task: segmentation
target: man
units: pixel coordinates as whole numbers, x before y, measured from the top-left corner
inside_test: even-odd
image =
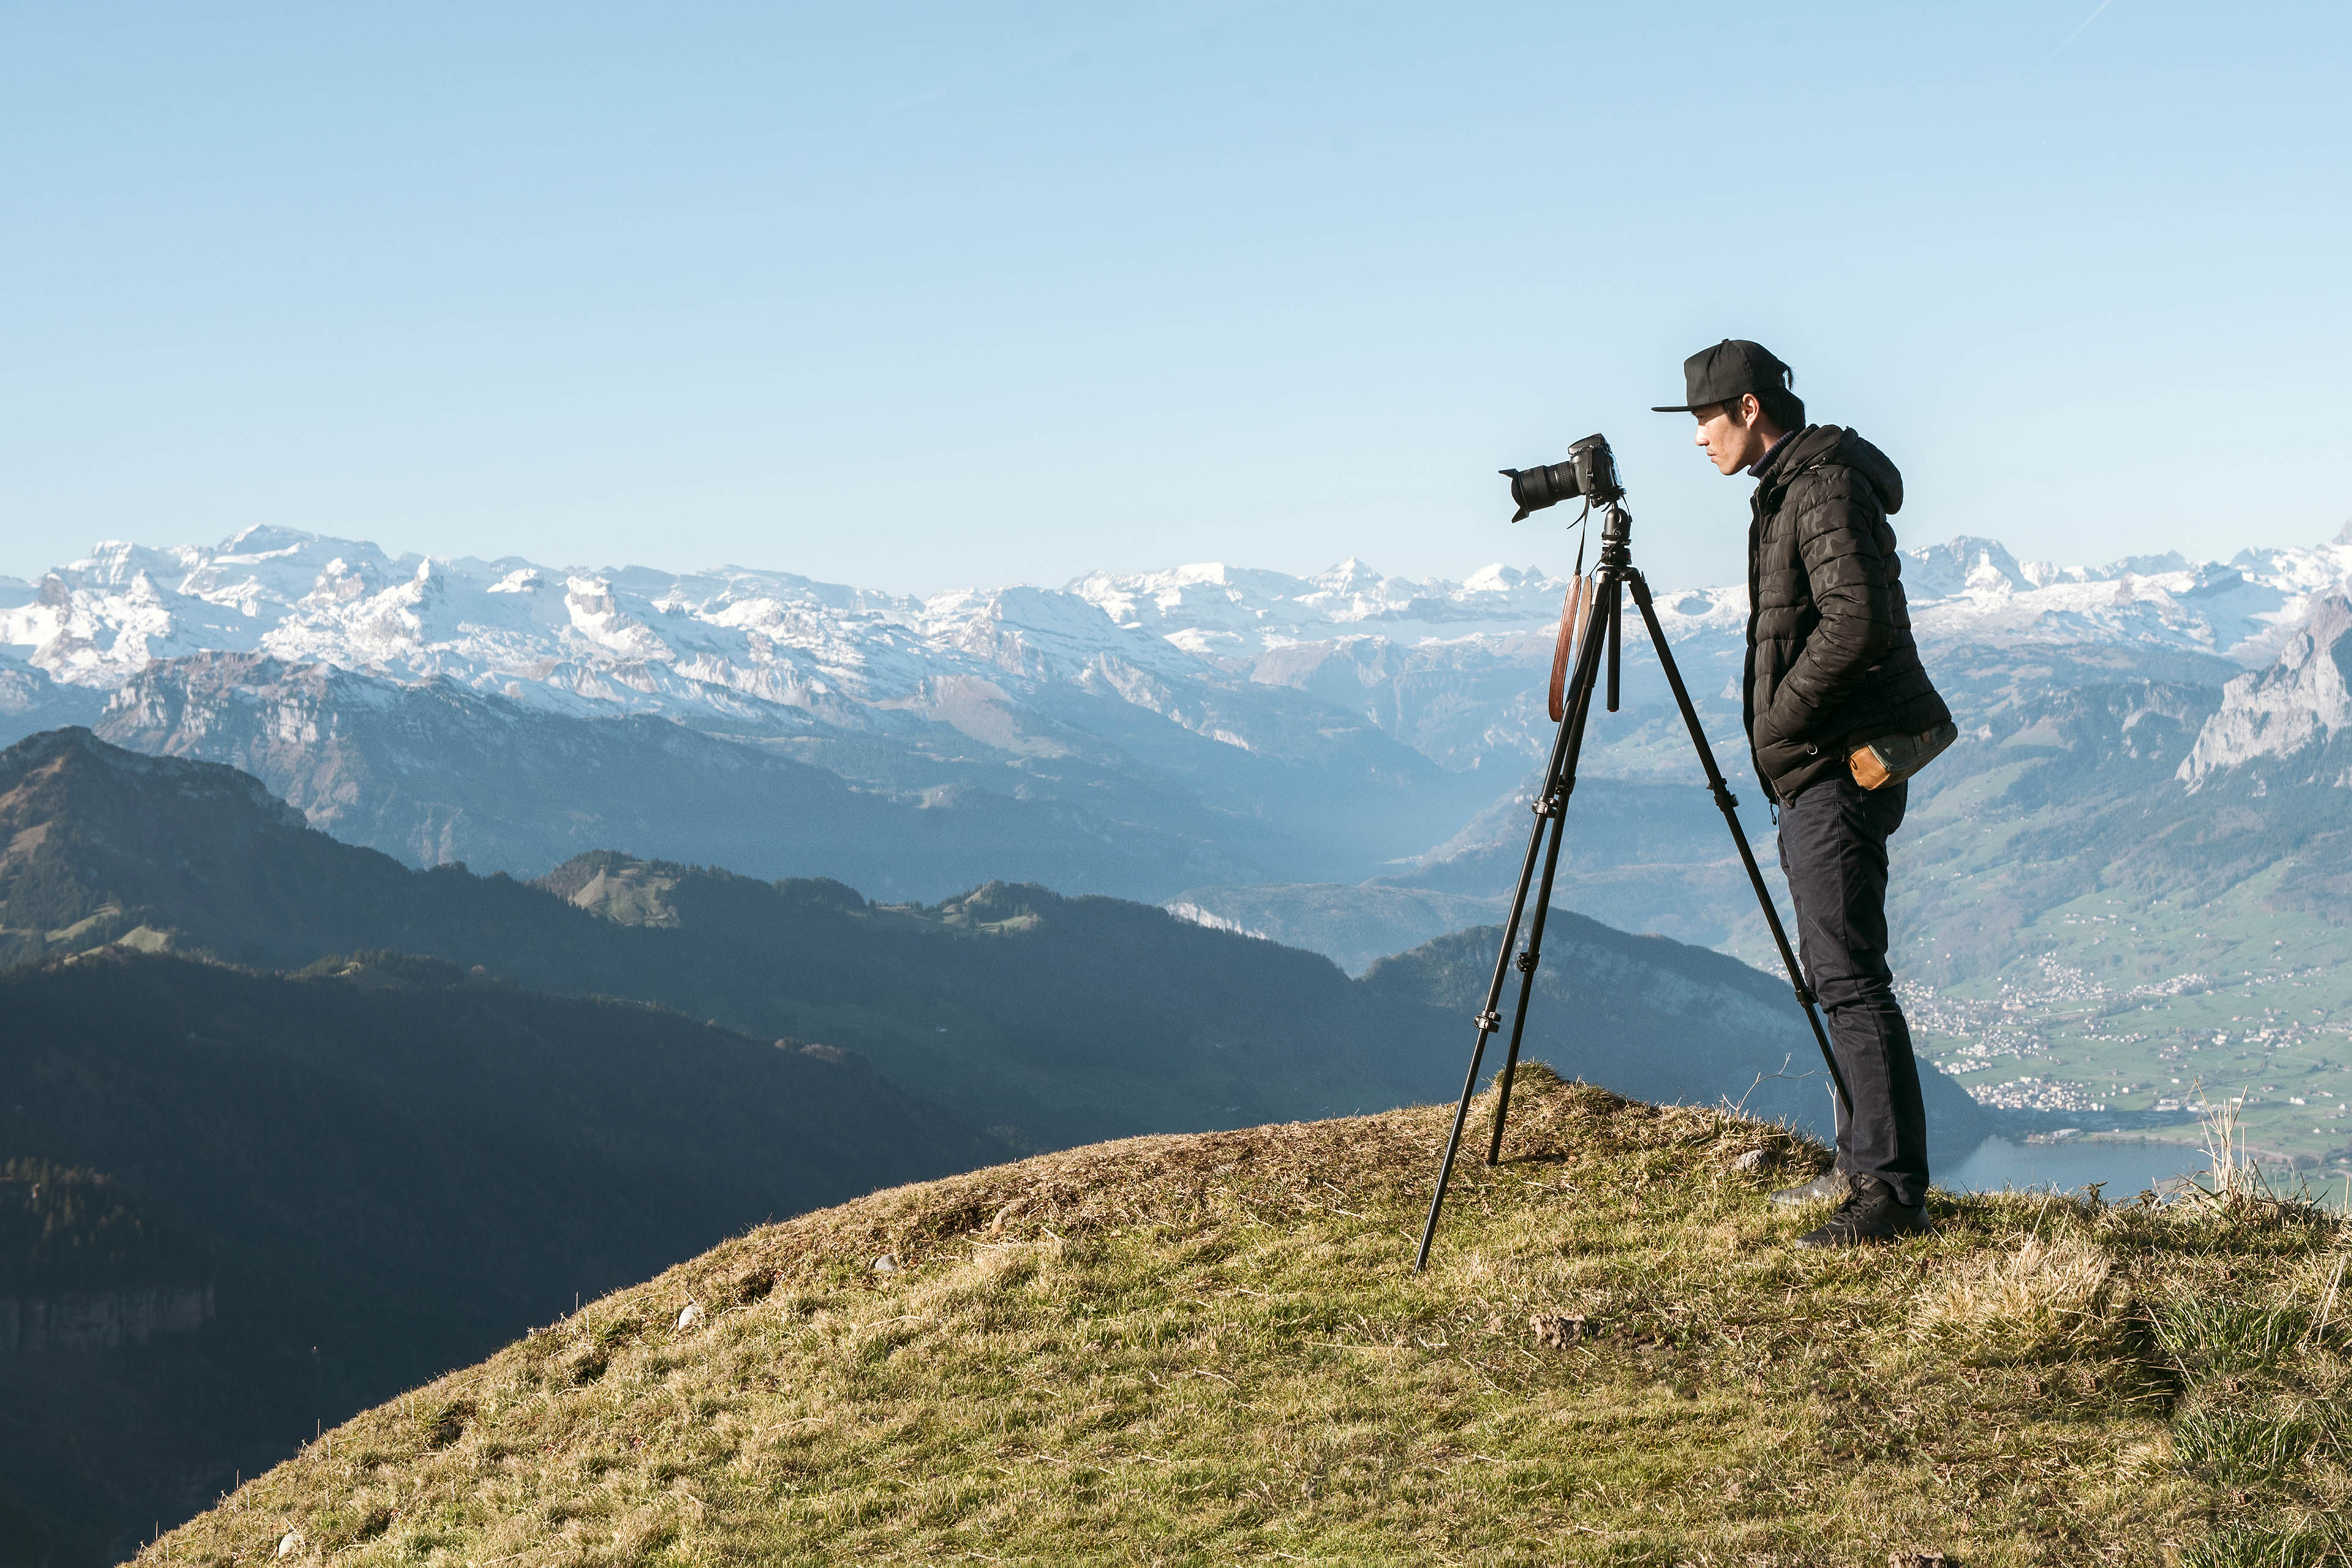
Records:
[[[1813,1184],[1773,1194],[1784,1204],[1843,1195],[1839,1209],[1799,1245],[1840,1247],[1927,1230],[1925,1114],[1907,1023],[1893,994],[1886,955],[1887,839],[1904,819],[1907,783],[1868,788],[1858,781],[1849,758],[1870,742],[1922,735],[1951,716],[1923,669],[1911,632],[1889,517],[1903,500],[1899,472],[1875,447],[1837,426],[1808,426],[1788,366],[1754,342],[1727,340],[1685,361],[1686,404],[1659,408],[1696,416],[1696,443],[1722,474],[1755,478],[1747,553],[1750,600],[1742,708],[1756,772],[1776,807],[1780,857],[1795,904],[1803,970],[1821,1005],[1853,1105],[1839,1127],[1836,1169]]]

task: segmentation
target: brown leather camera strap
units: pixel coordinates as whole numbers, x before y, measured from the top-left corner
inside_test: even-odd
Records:
[[[1581,574],[1572,576],[1562,605],[1549,689],[1549,711],[1555,724],[1565,717],[1564,694],[1566,681],[1582,623],[1589,616],[1591,581]]]

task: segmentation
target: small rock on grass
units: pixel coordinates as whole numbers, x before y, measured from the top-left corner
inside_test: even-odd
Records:
[[[300,1552],[306,1543],[303,1537],[299,1531],[289,1531],[280,1539],[274,1556],[280,1559],[290,1557]]]
[[[702,1310],[698,1303],[689,1301],[682,1310],[678,1315],[676,1325],[677,1330],[684,1331],[694,1325],[702,1317]]]
[[[1743,1172],[1759,1172],[1776,1163],[1773,1152],[1768,1148],[1759,1147],[1748,1151],[1738,1156],[1732,1163],[1734,1169]]]
[[[1940,1551],[1898,1550],[1889,1554],[1888,1568],[1956,1568]]]
[[[877,1258],[871,1266],[872,1271],[877,1274],[890,1274],[898,1271],[900,1265],[894,1254],[885,1254]]]

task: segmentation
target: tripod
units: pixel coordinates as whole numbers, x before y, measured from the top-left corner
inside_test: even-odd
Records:
[[[1513,1079],[1530,1001],[1577,764],[1605,647],[1608,710],[1619,710],[1622,595],[1629,586],[1706,776],[1829,1071],[1842,1119],[1851,1115],[1851,1100],[1820,1015],[1736,812],[1737,802],[1717,763],[1658,620],[1645,579],[1631,562],[1629,515],[1612,499],[1604,506],[1601,557],[1590,590],[1590,609],[1577,633],[1576,661],[1559,711],[1559,728],[1544,783],[1533,804],[1534,822],[1484,1007],[1475,1017],[1477,1034],[1465,1084],[1453,1122],[1414,1266],[1416,1274],[1425,1267],[1489,1037],[1501,1027],[1497,1005],[1511,967],[1521,975],[1506,1062],[1497,1079],[1498,1092],[1486,1164],[1499,1160]],[[1512,957],[1541,848],[1541,879],[1524,951]]]

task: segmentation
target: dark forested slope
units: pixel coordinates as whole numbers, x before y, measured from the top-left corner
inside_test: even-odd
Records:
[[[0,975],[0,1468],[9,1486],[60,1515],[119,1526],[200,1506],[233,1470],[280,1454],[294,1435],[437,1373],[603,1290],[665,1267],[746,1226],[1002,1157],[1002,1148],[834,1048],[752,1039],[637,1004],[543,996],[435,961],[387,956],[327,962],[307,976],[268,975],[118,949]]]

